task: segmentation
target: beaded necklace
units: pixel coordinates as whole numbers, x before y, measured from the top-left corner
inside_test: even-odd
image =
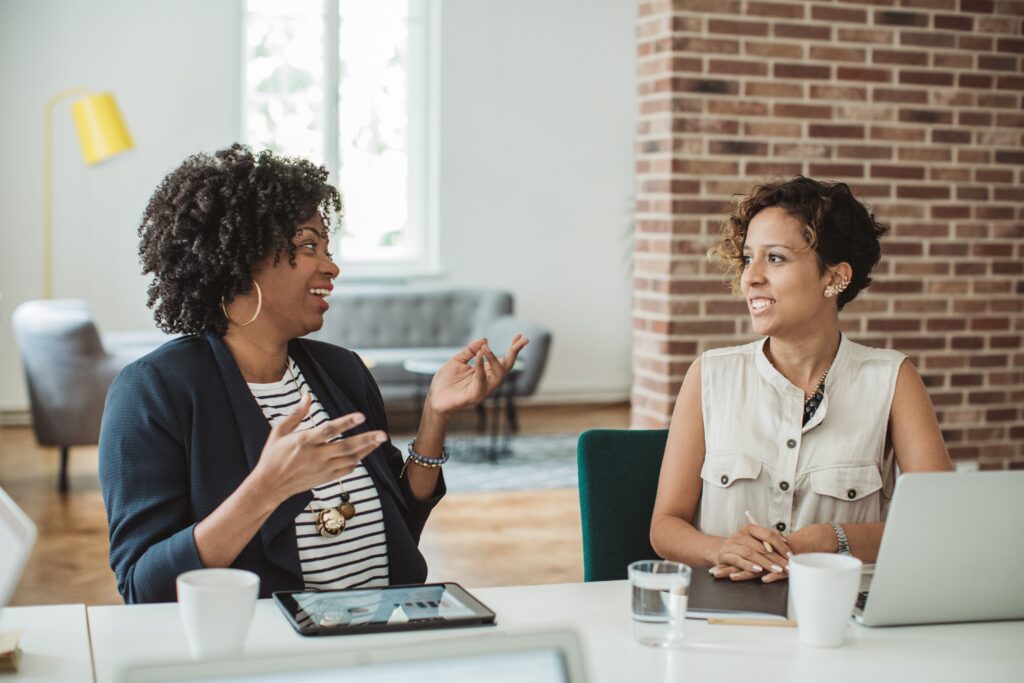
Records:
[[[342,533],[347,523],[356,513],[356,508],[350,500],[351,496],[345,489],[343,481],[339,479],[338,483],[341,491],[340,496],[341,502],[338,506],[325,508],[318,511],[315,517],[315,528],[322,537],[337,537]],[[286,367],[297,394],[301,395],[300,387],[291,368],[291,362],[289,358]],[[333,440],[344,438],[340,436]]]

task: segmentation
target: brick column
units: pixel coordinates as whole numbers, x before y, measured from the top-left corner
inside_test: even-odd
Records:
[[[979,459],[983,467],[1024,467],[1024,84],[1024,2],[976,0],[891,0],[760,2],[741,0],[663,0],[639,3],[637,34],[638,113],[634,299],[633,424],[637,427],[667,426],[683,374],[700,351],[753,340],[744,304],[731,296],[706,256],[733,195],[776,176],[806,175],[819,180],[846,180],[882,221],[892,224],[873,285],[840,314],[844,330],[856,341],[907,352],[924,377],[953,457]]]

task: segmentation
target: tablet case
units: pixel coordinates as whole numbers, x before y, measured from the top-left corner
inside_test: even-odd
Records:
[[[709,574],[706,568],[695,567],[692,574],[687,611],[699,613],[737,613],[775,615],[786,619],[788,603],[788,579],[766,584],[757,579],[735,582],[729,579],[716,579]]]

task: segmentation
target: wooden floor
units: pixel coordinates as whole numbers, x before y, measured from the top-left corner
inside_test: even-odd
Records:
[[[582,580],[582,549],[577,491],[573,489],[525,492],[470,493],[446,496],[432,514],[420,544],[429,564],[431,580],[454,580],[468,587],[552,583]],[[15,605],[74,603],[109,604],[121,602],[108,561],[107,525],[97,475],[97,448],[72,449],[71,463],[71,492],[63,497],[56,490],[58,455],[56,449],[39,448],[28,427],[0,428],[0,484],[38,525],[39,539],[12,600]],[[590,428],[628,428],[629,412],[626,403],[607,406],[546,406],[521,409],[521,434],[577,433]],[[398,415],[391,428],[394,433],[416,421]],[[469,418],[461,426],[473,424]]]

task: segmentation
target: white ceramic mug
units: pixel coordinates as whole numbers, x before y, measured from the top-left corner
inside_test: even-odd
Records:
[[[827,553],[808,553],[794,556],[789,563],[790,590],[797,619],[800,642],[804,644],[817,647],[839,647],[843,642],[859,589],[862,561],[852,556]]]
[[[260,579],[255,573],[245,570],[225,568],[190,570],[177,577],[177,591],[179,610],[190,651],[194,658],[223,657],[240,654],[245,644],[259,591]]]

